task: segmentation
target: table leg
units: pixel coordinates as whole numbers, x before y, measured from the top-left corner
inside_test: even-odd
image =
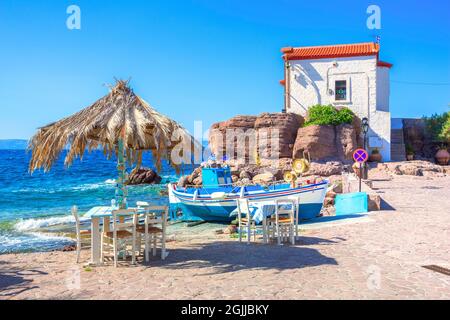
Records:
[[[110,231],[110,219],[109,217],[105,217],[103,220],[103,232],[105,233]]]
[[[91,234],[92,232],[91,239],[91,263],[95,265],[101,264],[100,263],[100,257],[101,253],[100,242],[100,227],[99,218],[92,218],[91,221]]]
[[[166,252],[166,233],[167,221],[167,217],[166,213],[163,213],[162,216],[162,242],[161,255],[161,259],[163,260],[167,257]]]
[[[267,243],[267,220],[265,216],[263,219],[263,241],[266,245]]]

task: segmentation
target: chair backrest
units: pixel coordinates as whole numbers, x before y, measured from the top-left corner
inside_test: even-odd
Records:
[[[285,217],[287,216],[292,219],[294,219],[295,212],[296,200],[294,199],[278,199],[275,201],[276,207],[275,213],[277,218],[281,216]]]
[[[78,209],[77,206],[73,206],[71,209],[71,212],[75,220],[76,232],[78,236],[80,233],[80,222],[78,213]]]
[[[236,200],[237,204],[238,216],[239,219],[244,215],[246,218],[250,220],[251,218],[249,203],[248,199],[244,198],[245,199],[238,199]]]
[[[164,206],[162,205],[160,206],[149,206],[145,207],[146,210],[151,213],[154,212],[154,213],[159,212],[166,212],[164,211],[168,210],[168,206]]]
[[[146,206],[145,208],[147,223],[151,223],[153,219],[156,222],[158,222],[163,219],[167,221],[168,215],[168,210],[169,210],[168,206],[162,206]],[[162,212],[161,219],[157,218],[157,213],[160,213],[158,212]]]
[[[117,209],[119,210],[114,210],[112,211],[113,221],[112,228],[113,226],[113,231],[117,231],[126,229],[131,227],[135,228],[137,224],[137,209]],[[126,221],[126,218],[130,217],[131,215],[131,221]]]

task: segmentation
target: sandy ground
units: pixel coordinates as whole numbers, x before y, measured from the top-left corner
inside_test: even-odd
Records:
[[[147,265],[127,266],[123,264],[116,269],[109,265],[89,269],[75,263],[75,252],[61,252],[0,255],[0,299],[223,299],[450,299],[450,276],[425,269],[423,265],[433,264],[450,268],[450,178],[431,178],[406,176],[397,176],[392,180],[382,177],[374,180],[374,187],[385,200],[383,211],[373,213],[359,223],[341,224],[328,227],[305,230],[295,246],[284,245],[240,244],[226,235],[218,235],[210,228],[200,229],[192,236],[174,235],[175,240],[169,243],[170,254],[165,261],[154,259]],[[90,253],[86,250],[82,255],[86,262]]]

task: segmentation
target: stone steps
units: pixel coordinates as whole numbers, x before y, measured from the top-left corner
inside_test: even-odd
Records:
[[[403,133],[403,129],[392,129],[391,132],[391,161],[405,161],[406,159],[406,154],[404,140]]]

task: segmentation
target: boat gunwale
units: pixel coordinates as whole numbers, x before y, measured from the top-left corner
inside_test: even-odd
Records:
[[[243,198],[258,200],[257,198],[267,199],[275,197],[286,196],[309,192],[319,191],[325,189],[325,188],[321,186],[330,184],[329,183],[328,179],[316,184],[311,184],[294,188],[287,188],[275,190],[263,190],[245,194]],[[181,201],[194,202],[214,203],[227,202],[235,202],[236,199],[240,198],[240,194],[235,194],[230,197],[226,197],[222,199],[213,199],[209,196],[199,195],[194,201],[194,194],[187,193],[178,191],[177,187],[174,183],[173,186],[172,191],[175,197]]]

